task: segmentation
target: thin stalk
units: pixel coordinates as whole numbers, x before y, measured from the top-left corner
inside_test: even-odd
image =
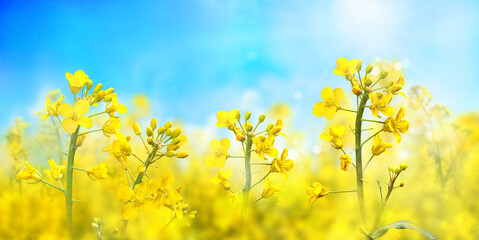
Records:
[[[374,224],[371,229],[371,233],[375,231],[378,225],[381,218],[382,214],[389,199],[391,195],[394,188],[394,184],[398,176],[397,174],[393,179],[392,177],[392,181],[390,184],[388,188],[388,191],[383,203],[384,204],[382,204],[377,216],[376,217]]]
[[[133,189],[134,189],[136,185],[141,183],[143,178],[146,174],[146,172],[154,157],[158,149],[159,148],[153,148],[153,149],[149,154],[144,164],[145,168],[144,172],[138,174],[136,179],[131,187]],[[123,223],[121,228],[121,232],[120,239],[125,239],[126,232],[128,224],[128,220],[123,220]]]
[[[363,171],[364,172],[371,161],[375,155],[374,154],[372,155],[371,156],[364,168]]]
[[[98,130],[94,130],[82,133],[78,134],[78,136],[80,136],[95,132],[101,131],[104,129],[96,129]]]
[[[249,203],[249,197],[251,186],[251,180],[252,178],[250,161],[251,159],[251,152],[252,144],[253,144],[252,140],[249,136],[246,141],[245,160],[245,166],[244,164],[245,170],[246,179],[245,184],[243,190],[243,200],[241,212],[241,215],[244,219]]]
[[[346,109],[342,108],[339,110],[350,112],[357,113],[357,111]]]
[[[381,128],[381,130],[377,132],[364,141],[361,145],[361,147],[371,139],[377,135],[378,134],[382,132],[383,131]]]
[[[354,192],[358,191],[355,189],[353,190],[348,190],[334,191],[329,191],[330,195],[332,193],[347,193]]]
[[[360,211],[363,223],[363,227],[366,228],[367,220],[365,203],[364,192],[363,181],[362,152],[361,135],[361,131],[355,131],[355,147],[356,167],[356,171],[357,193]],[[355,124],[355,129],[362,129],[362,119],[364,111],[364,107],[369,99],[368,95],[365,93],[362,98],[358,109]]]
[[[68,160],[67,164],[66,185],[65,193],[66,207],[66,218],[67,228],[70,234],[72,240],[74,235],[73,230],[73,197],[72,199],[73,191],[73,176],[74,164],[74,160],[76,149],[76,144],[79,130],[79,126],[75,132],[71,135],[69,147]]]
[[[364,121],[378,123],[383,124],[386,122],[374,120],[365,119],[361,119],[361,121]]]
[[[262,178],[257,182],[250,187],[253,188],[254,187],[260,183],[269,176],[270,173],[271,175],[271,171],[269,172]]]
[[[46,181],[42,179],[40,179],[40,181],[54,188],[63,192],[64,192],[64,190]]]

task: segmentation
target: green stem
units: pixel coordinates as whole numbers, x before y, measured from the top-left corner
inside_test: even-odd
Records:
[[[74,235],[73,230],[73,197],[72,199],[73,191],[73,176],[74,164],[74,160],[76,149],[76,144],[79,130],[79,126],[75,132],[71,135],[69,147],[68,160],[67,164],[66,185],[65,193],[66,205],[66,216],[67,228],[69,232],[72,240]]]
[[[270,173],[271,175],[271,171],[269,172],[261,179],[253,185],[250,187],[253,188],[254,187],[260,183],[269,176]]]
[[[63,192],[64,192],[64,190],[46,181],[42,179],[40,179],[40,181],[54,188]]]
[[[350,112],[357,113],[357,111],[346,109],[342,108],[339,110]]]
[[[361,131],[355,131],[355,147],[356,167],[356,171],[357,193],[360,211],[363,223],[363,227],[366,228],[367,220],[365,203],[364,192],[363,181],[362,152],[361,135]],[[369,98],[367,94],[363,94],[357,113],[355,124],[355,129],[362,129],[362,117],[364,112],[365,106]]]
[[[92,117],[103,114],[104,113],[106,113],[106,111],[105,111],[98,113],[90,115],[91,116],[87,116],[91,118]]]
[[[363,171],[364,172],[371,161],[375,155],[374,154],[372,155],[371,156],[364,168]]]
[[[365,119],[361,119],[361,121],[364,121],[371,122],[384,124],[386,122],[374,120]]]
[[[371,139],[377,135],[378,134],[382,132],[383,131],[381,128],[381,130],[377,132],[364,141],[361,145],[361,147]]]
[[[330,195],[332,193],[345,193],[354,192],[358,191],[355,189],[353,190],[348,190],[334,191],[329,191]]]
[[[251,159],[251,152],[252,144],[253,144],[252,140],[249,136],[246,141],[245,162],[245,172],[246,178],[245,185],[243,189],[243,200],[241,212],[241,215],[244,219],[249,203],[249,195],[251,187],[251,180],[252,178],[250,161]]]
[[[249,163],[252,165],[271,165],[271,163]]]
[[[82,133],[78,134],[78,136],[80,136],[95,132],[101,131],[104,129],[96,129],[98,130],[94,130]]]

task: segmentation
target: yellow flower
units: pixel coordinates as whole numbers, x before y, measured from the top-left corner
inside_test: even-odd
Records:
[[[278,136],[278,134],[280,134],[285,137],[288,137],[283,133],[281,131],[283,126],[283,122],[282,119],[278,119],[275,125],[267,132],[269,135]]]
[[[209,180],[212,182],[220,185],[225,189],[223,190],[228,190],[231,188],[231,184],[230,180],[232,172],[231,169],[228,169],[224,172],[221,170],[218,171],[218,173],[217,177],[214,177]]]
[[[275,193],[280,191],[280,189],[272,184],[270,181],[269,177],[267,177],[264,181],[264,189],[261,195],[264,198],[268,198],[275,194]]]
[[[329,194],[329,189],[318,182],[313,182],[313,184],[308,188],[307,193],[310,196],[309,203],[311,205],[319,198],[320,198]]]
[[[229,158],[230,156],[228,150],[230,146],[230,140],[226,138],[225,138],[220,141],[217,139],[212,140],[210,144],[210,148],[213,153],[208,154],[206,157],[205,162],[208,167],[211,167],[216,166],[220,168],[223,168],[228,157]]]
[[[120,166],[124,171],[126,168],[125,164],[128,165],[129,163],[129,159],[131,155],[132,151],[132,149],[128,142],[131,139],[128,137],[126,137],[118,131],[116,131],[116,135],[118,139],[113,141],[113,143],[108,147],[103,149],[101,152],[110,152],[110,156],[114,157],[120,164]]]
[[[294,164],[293,160],[289,159],[287,161],[288,149],[286,148],[282,151],[281,158],[276,157],[273,161],[272,161],[270,169],[271,172],[279,172],[285,180],[287,182],[288,178],[287,172],[290,172],[293,168]]]
[[[362,61],[358,59],[351,59],[350,61],[343,57],[339,58],[338,58],[336,62],[337,66],[334,70],[334,74],[338,75],[342,75],[346,77],[346,76],[357,73],[361,68],[362,66]]]
[[[377,134],[374,139],[374,143],[372,147],[372,154],[376,155],[380,155],[381,153],[385,152],[387,148],[391,148],[392,146],[392,144],[390,143],[383,142],[382,139],[379,134]]]
[[[405,94],[404,93],[400,91],[403,87],[404,85],[404,79],[401,75],[399,78],[393,85],[388,88],[387,87],[387,92],[388,91],[395,95],[398,93],[399,93],[406,98],[407,98]]]
[[[382,95],[382,93],[379,94],[374,92],[369,94],[369,96],[371,103],[370,108],[372,115],[376,117],[380,117],[381,116],[377,116],[380,110],[384,115],[389,116],[393,115],[394,111],[393,107],[387,105],[391,102],[393,95],[391,92],[387,92],[386,94]]]
[[[230,130],[233,130],[235,126],[235,123],[239,120],[240,116],[240,114],[239,110],[231,110],[228,112],[224,111],[220,111],[217,113],[217,117],[218,121],[216,124],[217,127],[226,127]]]
[[[318,117],[320,117],[325,116],[328,120],[332,120],[334,117],[335,113],[339,110],[340,110],[340,101],[344,96],[344,90],[340,88],[338,88],[334,89],[334,91],[328,86],[321,91],[321,98],[325,101],[323,102],[318,102],[314,105],[313,110],[313,114]]]
[[[121,127],[121,122],[119,117],[115,116],[111,117],[104,123],[102,130],[103,128],[103,132],[105,135],[110,134],[115,134],[117,130],[119,130]]]
[[[68,103],[63,103],[59,108],[60,114],[65,118],[62,123],[63,128],[66,132],[71,134],[75,132],[79,125],[80,126],[89,129],[92,127],[92,120],[88,117],[83,115],[87,113],[89,109],[89,102],[83,99],[79,99],[73,106]]]
[[[113,93],[108,96],[111,96],[111,100],[107,103],[106,107],[106,111],[111,117],[114,116],[114,113],[117,112],[120,114],[123,114],[127,112],[128,111],[125,105],[123,104],[120,105],[117,99],[117,95],[115,92],[113,95]]]
[[[181,188],[177,190],[171,188],[174,181],[174,176],[170,172],[166,172],[158,179],[151,179],[148,183],[148,188],[147,192],[153,199],[147,201],[151,204],[157,208],[167,205],[174,205],[181,201],[183,197],[178,193]]]
[[[262,136],[258,137],[255,137],[252,139],[255,145],[255,151],[261,159],[266,159],[265,154],[269,156],[270,157],[276,157],[279,153],[277,149],[273,147],[272,147],[274,143],[275,138],[272,134],[267,137]]]
[[[409,122],[406,120],[402,120],[404,113],[405,110],[402,106],[394,119],[394,117],[389,117],[385,122],[383,126],[383,130],[387,132],[393,133],[394,136],[398,144],[401,142],[401,137],[400,133],[406,133],[408,130],[409,126]]]
[[[50,166],[51,170],[45,170],[45,173],[50,176],[56,180],[58,180],[62,178],[63,174],[62,172],[65,167],[65,166],[58,165],[56,164],[54,159],[50,159],[48,162]]]
[[[88,175],[93,181],[98,180],[105,179],[109,177],[107,173],[106,163],[105,162],[101,162],[92,168],[88,168],[87,167],[86,172]]]
[[[78,70],[72,76],[72,74],[67,72],[65,75],[69,83],[70,90],[73,94],[77,94],[89,80],[88,76],[82,70]]]
[[[345,154],[341,155],[340,157],[341,163],[340,161],[341,168],[343,171],[347,172],[350,164],[351,164],[351,157],[349,155]]]
[[[26,168],[22,170],[17,173],[16,178],[19,179],[30,180],[29,183],[35,183],[39,182],[42,178],[41,174],[33,167],[32,167],[28,161],[25,161],[25,162],[27,166]]]
[[[126,203],[123,207],[121,215],[124,220],[128,220],[132,219],[137,215],[138,209],[144,206],[144,199],[147,192],[147,182],[142,182],[136,186],[133,191],[129,186],[123,185],[118,188],[117,192],[117,196],[119,200]]]
[[[345,131],[345,127],[341,125],[340,125],[336,127],[332,126],[329,129],[329,131],[320,135],[320,138],[325,140],[331,142],[333,147],[337,149],[341,149],[343,146],[343,136]]]
[[[42,121],[46,119],[49,115],[54,116],[58,116],[59,114],[59,108],[61,104],[62,106],[62,100],[63,102],[64,95],[61,95],[61,96],[57,102],[54,102],[52,103],[49,98],[47,98],[46,103],[47,110],[47,114],[46,114],[42,117]]]

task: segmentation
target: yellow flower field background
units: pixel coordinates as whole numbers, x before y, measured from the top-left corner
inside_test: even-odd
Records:
[[[376,239],[475,239],[479,238],[478,222],[479,166],[479,114],[475,112],[452,115],[446,103],[422,86],[409,84],[404,72],[379,61],[370,64],[357,59],[338,58],[335,67],[326,69],[329,74],[326,89],[316,89],[317,101],[310,103],[311,114],[298,117],[288,103],[275,103],[265,112],[251,112],[247,109],[225,109],[217,113],[216,125],[200,126],[189,124],[179,119],[165,119],[155,114],[154,100],[142,95],[136,95],[124,102],[119,101],[122,92],[116,92],[113,86],[105,86],[81,70],[67,74],[63,83],[69,86],[69,93],[52,89],[45,97],[45,107],[36,110],[37,120],[27,122],[18,117],[4,133],[0,152],[3,159],[0,175],[0,239],[85,239]],[[308,132],[295,130],[294,123],[298,118],[319,118],[326,119],[326,124]],[[358,131],[362,156],[361,175],[358,179],[357,142]],[[390,223],[406,219],[381,234],[377,230]],[[314,139],[314,148],[303,143],[308,136]],[[351,87],[339,89],[339,81],[348,81]]]

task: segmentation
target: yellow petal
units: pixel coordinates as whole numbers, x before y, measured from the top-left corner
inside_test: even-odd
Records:
[[[132,219],[136,216],[138,212],[138,208],[135,204],[134,202],[128,202],[123,206],[121,215],[124,220],[128,220]]]
[[[210,143],[210,150],[214,152],[214,153],[221,152],[221,144],[219,140],[217,139],[213,139]]]
[[[74,111],[74,110],[73,106],[69,103],[64,103],[59,107],[59,111],[62,116],[66,118],[70,118],[73,117]]]
[[[69,118],[65,118],[62,123],[62,125],[65,131],[70,134],[74,133],[78,127],[78,125],[73,119]]]
[[[211,167],[215,166],[216,161],[215,160],[215,154],[213,153],[211,153],[207,155],[205,159],[205,162],[206,166]]]
[[[381,111],[384,115],[388,116],[392,116],[394,113],[394,111],[393,107],[389,106],[387,106],[383,108],[382,107]]]
[[[331,120],[333,119],[335,114],[337,110],[338,109],[334,106],[330,106],[330,107],[325,108],[324,117],[325,115],[326,119]]]
[[[344,90],[340,88],[335,88],[337,89],[334,89],[333,93],[334,95],[335,103],[339,105],[340,100],[344,97]]]
[[[221,147],[221,152],[223,153],[227,153],[229,148],[230,148],[230,144],[231,144],[229,139],[225,138],[220,141]]]
[[[129,187],[125,185],[123,185],[119,187],[117,191],[117,196],[120,201],[125,202],[129,201],[133,199],[135,195],[134,191]]]
[[[321,98],[326,101],[333,98],[334,96],[333,92],[331,88],[331,87],[327,86],[329,87],[324,88],[321,92]]]
[[[74,111],[76,116],[78,117],[82,116],[88,112],[89,108],[89,101],[82,99],[81,99],[77,101],[76,102],[74,105]]]
[[[318,102],[314,105],[313,110],[313,114],[318,117],[320,117],[324,116],[325,109],[326,107],[326,103],[324,102]]]
[[[92,119],[86,116],[85,116],[80,117],[76,122],[77,124],[87,129],[91,129],[92,127],[92,123],[93,125]]]

